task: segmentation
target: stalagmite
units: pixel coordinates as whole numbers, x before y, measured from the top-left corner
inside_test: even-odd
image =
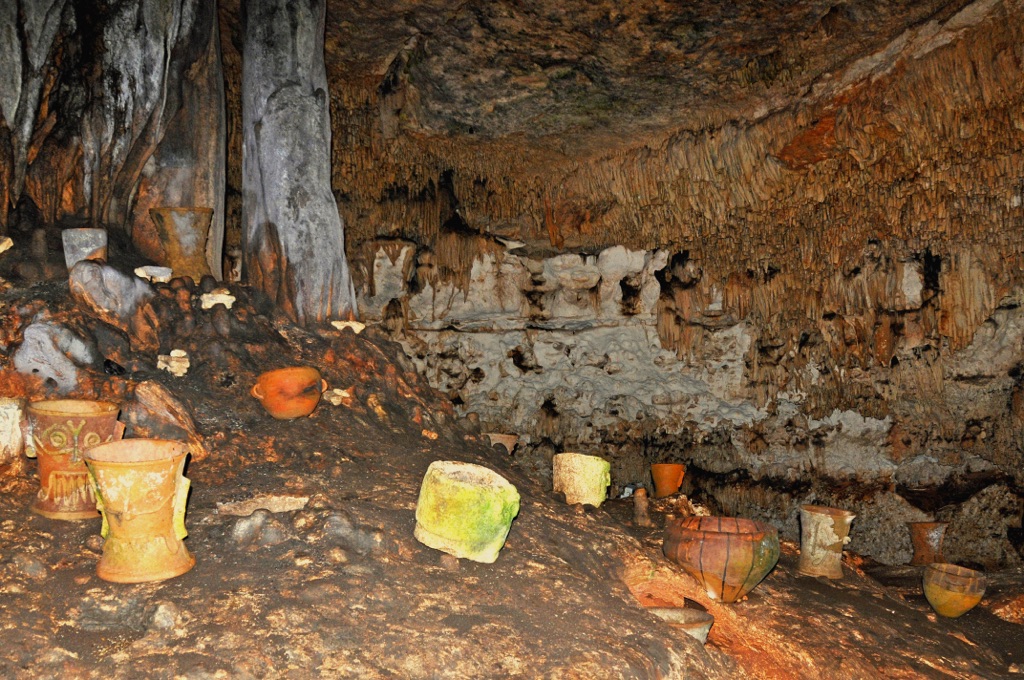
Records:
[[[344,248],[344,229],[330,185],[330,141],[329,100],[323,56],[325,0],[245,0],[243,9],[245,41],[242,84],[244,143],[243,164],[243,248],[248,282],[263,290],[301,324],[314,324],[355,314],[355,296]]]

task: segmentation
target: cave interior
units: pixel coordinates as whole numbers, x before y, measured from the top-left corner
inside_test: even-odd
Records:
[[[1024,0],[768,0],[757,2],[439,0],[3,0],[0,11],[0,675],[5,677],[302,678],[997,678],[1024,674]],[[164,483],[111,481],[170,458]],[[502,523],[488,548],[458,543],[498,514]],[[970,600],[965,614],[936,604],[936,588]],[[704,642],[675,617],[714,617]],[[92,432],[95,404],[114,405],[103,431]],[[706,555],[727,544],[721,575]],[[144,498],[118,502],[134,483]]]

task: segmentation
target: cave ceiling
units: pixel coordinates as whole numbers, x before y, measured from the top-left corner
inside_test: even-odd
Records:
[[[669,2],[650,0],[623,2],[561,2],[557,0],[531,0],[527,2],[328,2],[326,53],[332,85],[344,89],[347,83],[378,82],[381,94],[404,88],[403,125],[409,131],[432,135],[455,135],[481,139],[516,137],[577,152],[636,142],[637,138],[683,129],[699,129],[735,118],[755,120],[807,93],[817,82],[861,56],[878,50],[907,28],[928,21],[943,21],[968,3],[934,0],[911,2]]]

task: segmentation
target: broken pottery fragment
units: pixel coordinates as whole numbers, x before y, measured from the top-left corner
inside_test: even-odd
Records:
[[[777,530],[772,526],[749,519],[725,517],[692,517],[668,521],[665,527],[663,553],[671,560],[679,564],[700,583],[710,598],[725,603],[733,603],[743,597],[758,584],[777,563],[780,553],[780,547]]]
[[[139,266],[134,271],[136,276],[154,283],[168,283],[171,279],[173,275],[173,270],[169,267],[153,265]]]
[[[489,439],[489,444],[492,448],[498,445],[503,446],[510,455],[513,451],[518,441],[518,435],[489,432],[485,432],[484,435]]]
[[[85,460],[95,487],[98,508],[103,514],[101,534],[105,539],[102,556],[97,566],[97,575],[104,580],[121,583],[135,583],[165,580],[187,572],[195,565],[195,559],[181,540],[187,536],[184,519],[190,481],[182,475],[189,446],[183,442],[154,439],[129,439],[91,447],[85,451]]]
[[[975,607],[983,597],[986,587],[986,578],[982,572],[947,563],[933,563],[925,568],[923,576],[923,589],[927,600],[934,610],[943,617],[957,618]]]
[[[157,369],[165,370],[178,377],[184,376],[188,371],[190,367],[190,360],[186,351],[178,349],[174,349],[167,355],[158,355]]]
[[[236,299],[227,288],[217,288],[210,292],[200,296],[202,309],[206,310],[210,309],[219,304],[223,304],[227,309],[231,309]]]
[[[366,327],[364,323],[355,320],[343,321],[338,320],[334,321],[331,321],[331,325],[338,330],[350,329],[354,334],[360,334]]]
[[[51,400],[30,403],[27,408],[29,428],[27,441],[30,457],[38,457],[40,489],[30,509],[35,513],[51,519],[72,520],[89,519],[97,516],[96,500],[83,457],[85,450],[89,447],[121,439],[125,426],[117,420],[119,405],[110,402],[82,400]]]
[[[423,479],[416,508],[415,538],[426,545],[459,558],[464,558],[483,563],[493,563],[504,544],[513,519],[519,512],[520,496],[516,487],[494,471],[479,465],[453,461],[434,461],[428,468]]]
[[[849,532],[850,526],[856,514],[842,509],[805,504],[800,506],[801,540],[800,560],[798,568],[801,573],[814,576],[822,576],[832,579],[841,579],[843,575],[841,559],[843,548],[850,541]]]
[[[609,462],[599,457],[576,453],[561,453],[553,456],[553,491],[565,493],[566,503],[571,505],[586,504],[599,507],[607,497],[607,489],[611,482],[610,473],[611,466]]]
[[[316,368],[307,366],[295,366],[269,371],[261,374],[251,389],[250,394],[259,401],[270,415],[277,419],[292,419],[310,415],[315,409],[328,385]]]
[[[687,634],[705,644],[711,627],[714,621],[714,616],[705,611],[696,608],[676,607],[651,607],[646,610],[657,616],[668,623],[672,627]]]
[[[325,393],[325,397],[332,405],[337,406],[344,404],[349,405],[351,402],[352,394],[347,390],[336,388]]]
[[[105,229],[99,228],[72,228],[63,230],[61,235],[66,265],[69,271],[77,263],[83,260],[106,260],[107,254],[107,233]]]

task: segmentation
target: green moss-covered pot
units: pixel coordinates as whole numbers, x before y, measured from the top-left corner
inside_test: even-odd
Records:
[[[513,519],[519,512],[520,496],[515,486],[490,469],[474,464],[451,461],[434,461],[427,469],[421,487],[416,510],[415,536],[421,543],[457,557],[484,563],[494,563],[505,541]]]

